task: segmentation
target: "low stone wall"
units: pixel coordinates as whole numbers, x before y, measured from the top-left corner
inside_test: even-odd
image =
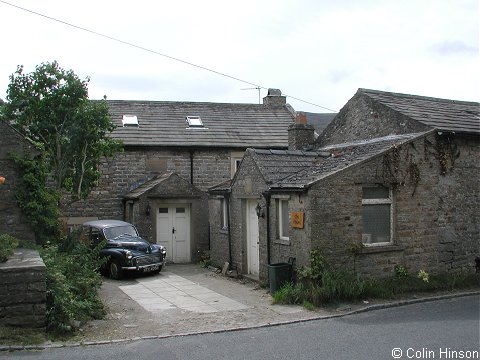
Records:
[[[38,328],[45,327],[46,321],[46,268],[37,251],[22,249],[16,249],[15,253],[4,263],[0,263],[0,325]]]

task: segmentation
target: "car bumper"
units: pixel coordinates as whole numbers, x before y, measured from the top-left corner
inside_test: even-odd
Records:
[[[122,267],[122,270],[129,271],[143,271],[141,272],[154,271],[158,270],[163,266],[163,262],[156,262],[158,263],[154,263],[137,266],[126,266]]]

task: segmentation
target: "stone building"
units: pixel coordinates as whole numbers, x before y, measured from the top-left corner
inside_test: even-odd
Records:
[[[266,280],[269,265],[295,258],[297,266],[309,265],[309,250],[316,248],[335,266],[353,271],[361,276],[380,276],[390,274],[398,263],[413,271],[421,269],[434,273],[473,269],[475,257],[480,253],[479,212],[480,128],[479,104],[360,89],[344,107],[312,146],[309,142],[313,138],[301,117],[289,130],[289,150],[249,149],[232,181],[210,188],[211,243],[213,260],[218,265],[228,262],[239,272]]]
[[[270,89],[262,104],[242,104],[144,101],[107,101],[112,119],[117,127],[111,135],[124,143],[124,151],[113,158],[105,160],[101,169],[102,177],[98,185],[86,200],[72,204],[64,213],[66,223],[72,226],[91,219],[123,219],[136,225],[141,235],[153,242],[166,245],[168,261],[185,262],[195,261],[200,253],[209,248],[209,219],[207,189],[215,184],[232,178],[247,148],[263,148],[286,149],[288,145],[287,127],[293,123],[295,113],[279,90]]]
[[[5,121],[0,120],[0,176],[4,177],[6,181],[0,185],[0,234],[8,234],[17,238],[27,240],[34,240],[34,233],[29,227],[26,220],[16,202],[14,190],[18,181],[16,168],[11,156],[12,154],[23,155],[30,155],[34,156],[37,152],[32,144]]]

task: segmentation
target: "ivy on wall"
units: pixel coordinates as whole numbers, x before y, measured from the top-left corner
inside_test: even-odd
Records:
[[[401,147],[395,146],[383,156],[382,171],[384,183],[394,187],[411,185],[413,187],[412,196],[414,195],[421,180],[421,175],[417,157],[415,156],[418,151],[413,142],[406,147]],[[441,134],[437,133],[432,143],[426,136],[424,140],[424,157],[425,161],[429,161],[432,156],[439,162],[440,175],[444,176],[453,168],[455,161],[460,155],[454,134]]]
[[[60,197],[59,192],[46,186],[48,175],[46,164],[40,159],[30,159],[12,155],[12,157],[18,169],[18,176],[15,187],[15,197],[18,205],[23,213],[26,217],[28,223],[34,231],[37,243],[42,245],[53,239],[57,239],[60,235],[59,210],[59,201]]]
[[[435,141],[433,143],[426,138],[425,137],[424,146],[425,159],[429,159],[429,155],[433,155],[438,161],[440,166],[440,175],[446,175],[453,167],[456,159],[460,156],[460,152],[456,143],[454,134],[441,134],[437,133],[435,137]]]
[[[411,152],[416,150],[414,143],[410,143],[410,146],[407,147],[403,158],[400,148],[395,145],[392,150],[386,153],[383,158],[383,179],[384,183],[394,187],[411,185],[413,188],[412,197],[415,193],[420,180],[420,171],[418,165],[415,160],[415,155]]]

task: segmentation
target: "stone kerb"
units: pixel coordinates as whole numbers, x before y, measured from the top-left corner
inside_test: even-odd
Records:
[[[6,326],[14,326],[40,328],[45,327],[46,321],[46,267],[37,251],[17,248],[15,252],[6,263],[0,263],[0,324]]]

